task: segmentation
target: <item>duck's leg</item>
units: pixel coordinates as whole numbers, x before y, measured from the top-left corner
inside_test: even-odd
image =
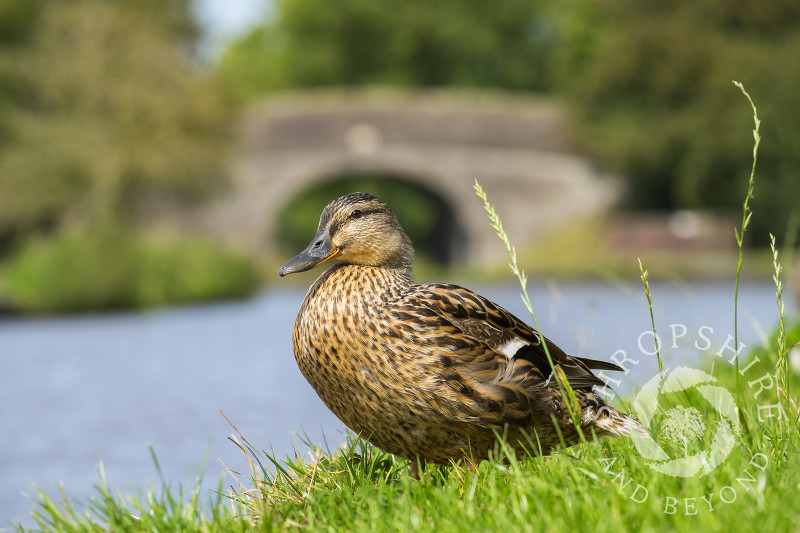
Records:
[[[420,468],[421,460],[419,457],[411,458],[411,475],[413,479],[418,480],[420,479]]]
[[[475,461],[475,460],[470,457],[465,457],[465,465],[467,470],[473,473],[477,473],[479,468],[480,460]]]

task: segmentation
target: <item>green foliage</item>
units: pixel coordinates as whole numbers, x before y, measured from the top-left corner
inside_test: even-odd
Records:
[[[24,312],[46,313],[154,306],[200,300],[240,297],[251,294],[258,285],[257,272],[252,261],[213,242],[198,238],[147,237],[132,231],[111,227],[88,235],[75,232],[64,232],[49,240],[31,241],[8,261],[5,272],[8,295],[13,305]]]
[[[5,45],[13,45],[23,42],[28,36],[35,22],[40,10],[40,2],[36,0],[0,0],[0,46]]]
[[[26,236],[41,229],[56,229],[67,221],[91,225],[99,220],[136,221],[155,202],[178,202],[202,198],[221,184],[230,106],[220,90],[194,69],[185,53],[198,34],[188,10],[189,0],[162,2],[155,0],[78,0],[59,2],[3,1],[0,13],[11,13],[25,30],[9,31],[0,25],[0,238],[10,235]]]
[[[161,239],[151,243],[143,239],[141,246],[142,266],[136,287],[135,306],[146,307],[204,300],[233,298],[251,295],[258,287],[259,281],[255,263],[243,255],[232,251],[215,242],[206,239],[181,237],[179,240],[175,238]]]
[[[372,175],[338,176],[296,196],[283,210],[278,218],[279,222],[276,232],[277,241],[290,253],[297,253],[308,245],[318,224],[320,213],[331,200],[354,191],[368,192],[377,196],[390,205],[395,212],[419,254],[435,261],[440,261],[444,252],[442,240],[447,244],[449,237],[436,230],[448,221],[448,214],[435,198],[418,187],[398,179],[388,179],[384,176]]]
[[[64,235],[49,241],[30,241],[15,255],[10,258],[6,266],[7,290],[12,303],[21,310],[31,312],[45,312],[68,311],[133,306],[134,298],[131,280],[136,278],[139,269],[138,255],[130,244],[131,236],[117,231],[87,238],[81,235]]]
[[[740,94],[729,89],[731,79],[741,80],[760,103],[759,110],[764,124],[762,135],[771,141],[758,153],[761,185],[751,207],[762,215],[754,222],[754,239],[766,244],[768,231],[783,236],[788,218],[800,195],[800,182],[795,178],[800,164],[800,124],[785,119],[787,111],[800,107],[800,93],[796,90],[800,64],[795,58],[800,41],[800,5],[782,0],[759,2],[757,10],[749,2],[717,1],[709,3],[687,3],[625,0],[618,2],[569,2],[557,17],[559,41],[555,58],[557,91],[567,97],[586,142],[603,161],[630,179],[631,204],[641,208],[707,207],[732,208],[739,204],[739,184],[745,183],[752,138],[748,133],[749,115],[730,111],[739,108]]]
[[[542,3],[523,0],[509,0],[499,3],[460,0],[391,2],[387,0],[346,0],[335,2],[315,0],[277,0],[276,5],[277,16],[232,45],[227,51],[220,66],[220,75],[232,89],[242,97],[253,97],[270,90],[306,87],[367,85],[434,86],[496,86],[529,90],[541,90],[550,87],[550,75],[547,57],[552,45],[552,28],[542,14]]]

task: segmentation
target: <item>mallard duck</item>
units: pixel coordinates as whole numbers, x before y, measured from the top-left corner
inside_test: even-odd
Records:
[[[315,236],[305,250],[279,268],[279,276],[306,271],[328,261],[334,263],[311,285],[300,308],[293,329],[293,349],[300,370],[324,402],[343,423],[381,449],[411,460],[413,476],[418,477],[418,461],[441,463],[464,458],[472,463],[490,457],[500,434],[513,449],[526,445],[545,455],[565,442],[570,445],[579,441],[578,434],[544,350],[541,337],[533,328],[494,302],[458,285],[435,283],[415,284],[412,278],[413,246],[390,206],[369,193],[352,193],[334,200],[323,209]],[[580,424],[586,435],[629,435],[636,420],[608,406],[591,388],[605,385],[590,369],[623,370],[610,363],[568,355],[545,337],[553,363],[569,381],[580,407]]]

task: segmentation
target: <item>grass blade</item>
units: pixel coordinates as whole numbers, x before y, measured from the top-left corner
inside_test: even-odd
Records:
[[[739,346],[738,339],[738,296],[743,257],[743,250],[744,234],[749,224],[752,213],[749,206],[750,199],[754,197],[754,180],[758,150],[760,143],[760,120],[758,116],[757,109],[752,99],[741,82],[733,81],[750,103],[753,111],[754,126],[753,133],[754,138],[753,159],[747,191],[742,208],[742,219],[741,230],[734,230],[738,249],[736,276],[734,290],[734,346]],[[739,375],[739,355],[737,350],[735,363],[736,377],[736,398],[741,412],[742,402]]]

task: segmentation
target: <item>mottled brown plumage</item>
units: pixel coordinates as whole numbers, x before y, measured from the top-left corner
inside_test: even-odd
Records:
[[[505,435],[512,448],[532,442],[546,454],[560,445],[556,423],[566,443],[575,443],[578,436],[536,331],[498,305],[460,286],[445,284],[413,284],[411,268],[415,251],[390,207],[370,194],[353,193],[331,202],[322,213],[317,234],[306,249],[279,269],[281,275],[307,270],[331,258],[336,261],[310,288],[297,316],[293,332],[293,346],[299,368],[327,406],[352,430],[382,449],[397,455],[440,463],[465,457],[477,460],[487,458],[495,446],[497,434]],[[608,406],[590,388],[604,384],[589,369],[621,370],[614,364],[569,356],[545,338],[554,364],[563,370],[581,406],[581,424],[587,435],[629,435],[636,421]]]

